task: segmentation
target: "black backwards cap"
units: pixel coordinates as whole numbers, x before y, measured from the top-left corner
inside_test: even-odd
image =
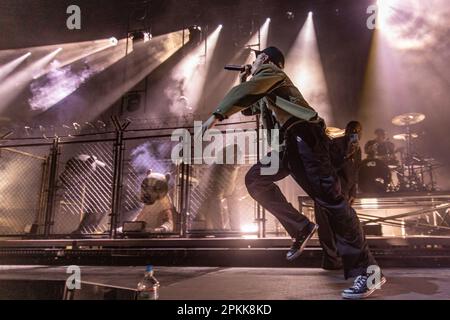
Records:
[[[256,56],[261,55],[259,54],[264,53],[270,58],[268,59],[282,69],[284,68],[285,62],[285,58],[282,52],[277,48],[272,46],[265,49],[261,51],[257,50],[252,50],[255,52]]]

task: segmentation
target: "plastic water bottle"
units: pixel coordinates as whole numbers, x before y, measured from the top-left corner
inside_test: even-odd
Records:
[[[137,300],[158,300],[159,296],[159,290],[160,284],[158,280],[154,276],[154,271],[152,265],[148,265],[143,279],[138,283],[137,287],[138,295]]]

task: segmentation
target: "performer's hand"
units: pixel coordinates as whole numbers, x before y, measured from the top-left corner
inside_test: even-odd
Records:
[[[248,77],[251,75],[251,71],[252,67],[251,65],[246,65],[244,71],[240,73],[240,77],[239,75],[240,81],[241,83],[246,82]]]
[[[209,117],[202,126],[202,137],[204,136],[205,132],[215,126],[215,125],[218,121],[218,120],[215,115],[213,115]]]
[[[202,125],[202,128],[200,132],[194,137],[197,140],[202,140],[203,137],[206,131],[213,127],[218,121],[218,120],[215,115],[211,115]]]

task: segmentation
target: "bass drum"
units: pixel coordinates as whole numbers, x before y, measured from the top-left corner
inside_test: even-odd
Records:
[[[359,191],[363,193],[386,193],[389,185],[391,181],[391,173],[389,167],[382,161],[378,159],[367,159],[361,162],[361,166],[359,172],[359,178],[358,183]]]

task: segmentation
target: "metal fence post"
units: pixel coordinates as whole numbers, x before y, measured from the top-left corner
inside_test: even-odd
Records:
[[[49,237],[53,223],[54,213],[54,206],[56,193],[57,189],[58,167],[58,159],[60,154],[59,145],[60,140],[58,136],[54,136],[53,143],[51,150],[50,157],[50,165],[48,177],[48,182],[47,201],[45,217],[44,228],[44,237],[47,238]]]
[[[51,155],[47,155],[46,159],[42,164],[42,172],[41,185],[39,195],[39,206],[35,221],[36,228],[33,232],[29,232],[37,236],[42,236],[45,232],[45,223],[48,197],[46,191],[48,187],[49,181],[48,176],[49,178],[50,156]]]
[[[190,210],[190,194],[191,176],[190,178],[191,172],[191,165],[189,164],[185,164],[185,171],[186,177],[184,181],[185,182],[184,195],[184,205],[183,212],[184,210],[183,219],[183,223],[182,227],[184,238],[187,234],[188,220],[188,214]]]
[[[179,188],[179,199],[178,204],[180,212],[179,221],[179,233],[180,237],[185,237],[187,229],[186,225],[187,219],[187,212],[185,203],[186,199],[185,199],[186,177],[186,166],[184,162],[181,162],[180,165],[181,173],[180,171]]]
[[[121,203],[121,199],[123,183],[123,168],[124,148],[125,150],[124,141],[124,132],[131,122],[128,120],[123,124],[121,124],[117,116],[112,117],[112,121],[115,127],[116,132],[116,136],[114,144],[113,157],[113,176],[111,212],[110,227],[110,237],[114,239],[117,233],[117,226],[120,213]]]
[[[265,238],[266,236],[266,212],[264,208],[258,203],[256,201],[256,217],[255,221],[257,222],[258,228],[258,238]],[[256,129],[257,157],[257,161],[258,163],[261,159],[261,149],[260,147],[261,139],[265,139],[263,135],[261,138],[260,129],[261,124],[259,115],[256,115]]]

